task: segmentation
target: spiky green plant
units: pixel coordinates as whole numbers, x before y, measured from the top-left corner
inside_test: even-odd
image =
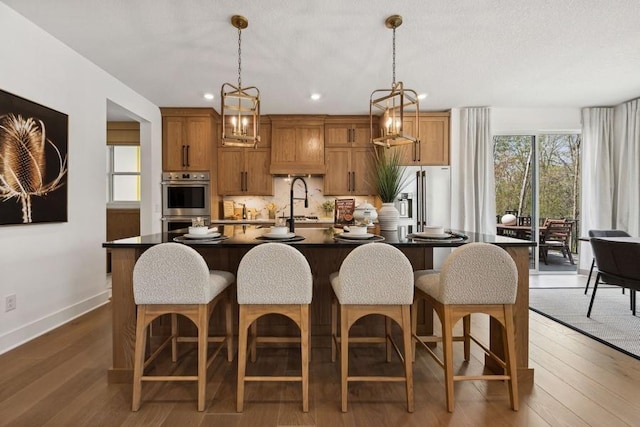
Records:
[[[383,203],[387,203],[394,202],[401,190],[405,185],[407,181],[406,168],[400,164],[400,151],[396,148],[375,147],[374,152],[374,160],[373,181],[378,194]]]

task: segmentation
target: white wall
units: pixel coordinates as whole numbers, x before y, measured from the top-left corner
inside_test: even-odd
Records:
[[[68,147],[68,223],[0,226],[0,354],[106,302],[108,297],[105,281],[105,250],[101,246],[105,238],[105,167],[106,111],[108,99],[134,113],[141,121],[142,169],[143,201],[141,205],[143,233],[159,230],[159,214],[154,213],[152,207],[160,203],[159,179],[161,172],[161,116],[157,107],[5,5],[0,2],[0,39],[5,40],[0,45],[0,89],[67,114],[69,118]],[[17,294],[17,310],[4,312],[5,295]]]
[[[581,123],[580,108],[499,108],[491,107],[491,113],[492,129],[494,134],[519,133],[535,131],[539,132],[552,131],[560,132],[562,131],[581,132]]]

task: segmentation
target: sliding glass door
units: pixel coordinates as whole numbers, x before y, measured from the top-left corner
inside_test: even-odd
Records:
[[[581,138],[579,134],[557,134],[518,135],[499,135],[494,137],[494,161],[496,189],[496,219],[499,224],[505,215],[514,215],[516,224],[503,224],[497,230],[503,234],[514,237],[532,239],[539,243],[540,249],[531,251],[530,268],[537,271],[562,272],[575,272],[577,263],[577,239],[579,235],[580,159],[580,148]],[[556,221],[566,223],[565,229],[571,233],[557,233],[547,236],[552,230],[547,224]]]

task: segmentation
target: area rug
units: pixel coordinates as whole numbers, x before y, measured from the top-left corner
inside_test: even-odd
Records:
[[[586,317],[591,295],[591,291],[585,296],[583,288],[556,288],[552,289],[538,288],[530,288],[530,309],[613,348],[640,360],[640,310],[636,310],[637,315],[633,317],[629,304],[629,290],[623,295],[619,287],[599,287],[595,299],[590,319]]]

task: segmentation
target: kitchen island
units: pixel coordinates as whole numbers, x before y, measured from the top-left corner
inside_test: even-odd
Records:
[[[182,232],[170,232],[122,239],[104,243],[103,247],[110,249],[112,254],[112,269],[113,365],[109,372],[109,382],[130,382],[132,377],[136,310],[133,298],[133,268],[138,257],[148,248],[160,243],[172,241],[182,236]],[[433,268],[433,247],[456,247],[472,242],[484,242],[498,245],[508,252],[515,262],[518,270],[518,289],[514,314],[518,373],[520,382],[532,381],[534,370],[528,367],[529,317],[529,249],[536,243],[502,236],[480,234],[461,231],[468,238],[449,241],[417,241],[410,239],[398,232],[381,232],[374,230],[386,242],[398,248],[407,256],[415,270]],[[343,231],[332,227],[305,228],[299,227],[295,231],[303,240],[287,243],[299,249],[309,262],[313,275],[313,298],[311,308],[311,321],[312,345],[329,346],[330,340],[331,288],[328,274],[338,270],[345,257],[354,247],[363,242],[335,240],[334,236]],[[235,273],[244,254],[254,246],[265,242],[259,238],[270,229],[257,225],[225,225],[218,228],[226,239],[214,243],[203,241],[189,241],[189,245],[203,255],[210,269],[226,270]],[[260,320],[259,333],[289,333],[293,330],[284,318]],[[492,320],[490,327],[490,347],[497,355],[502,355],[502,330],[499,324]],[[433,314],[429,307],[421,307],[419,314],[420,335],[433,332]],[[486,357],[485,362],[488,367],[499,370],[492,358]],[[353,325],[365,330],[376,325],[367,319],[364,325]]]

